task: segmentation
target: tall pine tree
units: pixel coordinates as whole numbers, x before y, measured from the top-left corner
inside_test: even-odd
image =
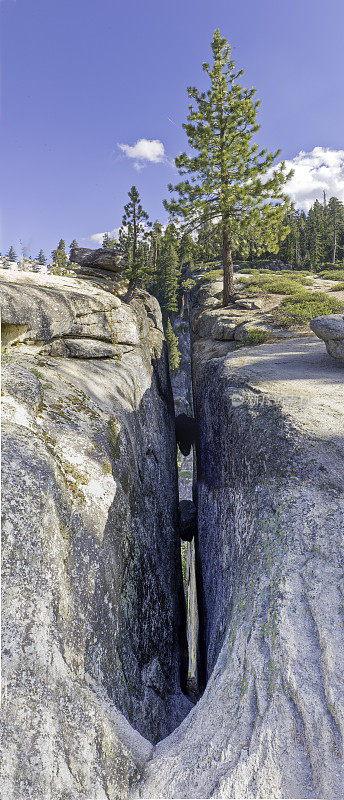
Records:
[[[167,239],[163,245],[160,260],[160,274],[161,278],[160,283],[160,300],[163,312],[178,312],[178,290],[180,273],[178,255],[173,243]]]
[[[237,71],[231,56],[231,47],[217,29],[212,40],[213,64],[203,63],[203,68],[210,78],[210,89],[201,93],[194,86],[187,89],[192,102],[189,108],[188,122],[184,125],[190,146],[196,153],[190,156],[184,153],[176,158],[175,162],[181,176],[189,176],[176,186],[169,186],[170,191],[177,191],[178,198],[169,202],[165,201],[165,208],[173,215],[182,217],[189,229],[196,229],[207,221],[217,221],[221,229],[224,278],[223,302],[226,306],[233,298],[234,292],[232,252],[239,232],[257,223],[265,227],[265,249],[277,249],[288,199],[283,190],[287,177],[283,161],[277,170],[270,170],[274,160],[280,151],[269,153],[264,149],[259,151],[258,145],[251,143],[252,137],[259,129],[256,119],[259,105],[259,101],[254,101],[255,89],[243,89],[237,82],[243,71]]]
[[[129,283],[126,299],[129,302],[140,279],[143,283],[147,276],[147,240],[149,236],[149,227],[151,227],[149,220],[148,213],[143,209],[138,191],[136,187],[132,186],[128,194],[129,198],[129,202],[125,205],[122,221],[122,226],[119,233],[119,242],[121,247],[127,258]]]

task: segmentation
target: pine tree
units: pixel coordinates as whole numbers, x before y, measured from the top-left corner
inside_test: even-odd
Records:
[[[146,240],[147,250],[146,264],[144,285],[147,290],[158,298],[159,290],[159,267],[162,233],[162,226],[157,219],[153,224]]]
[[[72,239],[74,240],[71,243],[69,249],[71,253],[71,251],[72,249],[77,248],[79,247],[78,242],[77,243],[76,239]]]
[[[180,266],[188,265],[191,270],[194,263],[194,258],[196,247],[194,242],[191,236],[188,232],[184,232],[180,240],[178,251],[179,253]]]
[[[184,126],[189,144],[197,154],[190,156],[184,153],[176,158],[175,162],[180,174],[191,176],[176,186],[169,186],[170,191],[177,191],[178,198],[164,204],[171,215],[182,217],[189,229],[196,229],[207,221],[219,221],[222,239],[222,257],[224,273],[224,286],[223,301],[226,306],[234,296],[232,252],[239,232],[256,223],[265,224],[265,249],[277,249],[278,241],[288,200],[282,189],[287,179],[284,162],[273,173],[270,168],[280,151],[269,153],[264,149],[259,151],[257,144],[251,144],[252,137],[259,129],[256,119],[259,105],[258,101],[254,102],[255,89],[243,89],[237,82],[243,71],[236,71],[235,63],[230,57],[232,49],[217,29],[212,40],[213,66],[204,63],[203,68],[210,78],[210,89],[206,92],[200,92],[194,87],[188,87],[189,98],[195,103],[189,106],[188,122]]]
[[[116,248],[117,244],[115,236],[111,237],[108,231],[104,235],[103,239],[102,246],[105,249],[110,249],[112,250]]]
[[[122,226],[119,233],[119,239],[120,245],[127,258],[129,283],[126,299],[129,302],[140,279],[144,281],[147,277],[147,272],[145,269],[147,266],[147,240],[149,236],[148,228],[151,227],[148,215],[143,209],[138,191],[134,185],[128,193],[129,199],[129,203],[125,205],[122,221]]]
[[[153,274],[156,274],[157,268],[159,248],[162,235],[162,227],[161,223],[156,219],[152,227],[151,234],[152,263],[152,268]]]
[[[331,261],[334,265],[340,258],[343,258],[344,210],[343,204],[336,197],[331,197],[328,203],[327,209],[328,213],[327,240],[327,249],[326,260]]]
[[[55,250],[52,251],[53,265],[53,272],[56,274],[61,275],[65,274],[67,266],[68,261],[68,257],[66,253],[65,245],[65,241],[62,239],[60,239],[58,246]]]
[[[14,249],[12,245],[9,249],[7,256],[11,261],[17,261],[17,257]]]
[[[174,332],[169,318],[168,317],[166,328],[166,338],[168,350],[168,355],[170,371],[174,374],[178,369],[180,364],[181,356],[180,352],[178,349],[178,338]]]
[[[172,242],[168,240],[163,244],[160,261],[160,273],[161,277],[160,286],[160,301],[163,312],[178,312],[178,294],[180,270],[178,256],[177,252]]]
[[[42,265],[46,264],[46,258],[42,249],[41,249],[37,257],[38,264]]]

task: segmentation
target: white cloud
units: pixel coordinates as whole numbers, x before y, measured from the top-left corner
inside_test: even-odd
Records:
[[[297,207],[308,211],[316,199],[323,202],[323,191],[325,191],[327,199],[333,196],[344,202],[344,150],[335,150],[318,146],[310,152],[301,151],[297,156],[290,160],[285,160],[287,170],[294,169],[294,175],[286,186],[286,190]]]
[[[134,167],[138,170],[142,169],[146,162],[155,163],[161,163],[165,161],[165,151],[163,143],[159,140],[149,140],[142,138],[137,141],[133,146],[126,144],[118,144],[118,146],[124,153],[127,158],[134,159]]]
[[[102,246],[105,233],[108,233],[111,237],[115,237],[115,239],[118,239],[118,236],[120,228],[116,228],[112,230],[111,231],[95,233],[91,235],[90,235],[89,239],[93,242],[94,242],[100,247]]]

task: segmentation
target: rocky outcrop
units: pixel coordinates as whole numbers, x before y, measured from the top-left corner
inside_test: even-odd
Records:
[[[344,795],[344,599],[344,465],[343,422],[344,378],[341,365],[329,359],[316,337],[291,338],[249,348],[249,338],[218,336],[219,327],[202,327],[203,315],[219,311],[217,290],[195,291],[191,311],[194,408],[180,389],[178,412],[196,414],[197,483],[194,487],[198,526],[190,497],[182,493],[182,521],[188,539],[192,527],[194,541],[185,543],[190,656],[193,704],[185,696],[185,641],[180,562],[174,417],[159,307],[145,292],[137,292],[130,304],[122,302],[125,289],[120,282],[32,276],[0,274],[4,350],[3,541],[3,756],[1,764],[1,793],[10,800],[115,800],[122,798],[299,797],[338,800]],[[233,330],[252,321],[250,309]],[[229,325],[232,309],[227,309],[225,323]]]
[[[193,364],[195,411],[199,426],[197,576],[204,683],[206,687],[200,701],[176,730],[158,745],[135,796],[176,798],[219,797],[341,798],[344,792],[344,687],[344,617],[343,613],[344,559],[342,536],[344,517],[344,469],[343,422],[344,380],[342,370],[322,352],[322,345],[313,337],[242,348],[230,343],[193,338]]]
[[[70,261],[79,265],[84,268],[98,268],[108,270],[115,273],[120,272],[123,268],[123,256],[115,250],[103,248],[92,249],[77,247],[72,247],[70,255]]]
[[[325,342],[326,349],[329,355],[341,361],[344,361],[344,315],[334,314],[332,315],[326,315],[315,318],[311,321],[310,326],[314,333]]]
[[[139,291],[130,304],[123,303],[115,282],[105,292],[94,283],[75,279],[0,271],[3,345],[2,470],[3,484],[3,597],[2,730],[1,795],[8,800],[70,800],[113,800],[127,797],[130,785],[153,749],[151,743],[165,737],[181,720],[192,706],[181,690],[186,680],[186,642],[180,552],[174,413],[159,306],[148,294]]]

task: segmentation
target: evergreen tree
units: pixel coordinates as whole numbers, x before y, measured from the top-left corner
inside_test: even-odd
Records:
[[[344,205],[336,198],[331,198],[326,204],[326,196],[323,201],[315,200],[308,213],[291,209],[288,214],[289,232],[285,240],[281,243],[278,255],[284,262],[290,264],[294,267],[320,270],[324,264],[328,265],[340,263],[344,255]]]
[[[177,191],[178,198],[164,204],[171,215],[182,217],[189,229],[196,229],[207,221],[218,221],[221,229],[224,278],[223,303],[228,305],[234,294],[232,253],[239,232],[256,223],[265,224],[265,249],[277,249],[288,199],[282,190],[287,179],[284,162],[272,173],[270,169],[279,152],[269,153],[264,149],[259,151],[257,144],[251,144],[252,137],[260,129],[256,121],[259,102],[253,100],[255,90],[243,89],[236,81],[244,72],[236,71],[235,63],[230,57],[232,49],[217,29],[212,40],[213,68],[207,63],[203,64],[203,69],[210,77],[210,89],[206,92],[200,92],[194,87],[188,87],[189,98],[196,103],[189,106],[188,123],[184,125],[189,144],[197,154],[190,156],[184,153],[176,158],[175,162],[180,174],[191,176],[174,187],[169,186],[170,191]]]
[[[9,249],[7,256],[11,261],[17,261],[17,257],[14,249],[12,245]]]
[[[191,236],[188,232],[184,232],[180,240],[178,251],[180,263],[180,266],[188,265],[191,270],[194,263],[194,258],[196,250],[195,244]]]
[[[129,192],[129,202],[125,205],[119,237],[120,245],[127,258],[129,283],[126,301],[130,300],[139,281],[144,282],[147,278],[147,240],[149,236],[148,228],[151,227],[148,215],[143,209],[138,191],[136,187],[132,186]]]
[[[111,237],[109,233],[108,232],[104,234],[102,246],[105,249],[115,249],[117,245],[117,244],[115,236]]]
[[[163,312],[178,312],[178,297],[179,279],[180,273],[178,255],[173,243],[168,239],[163,245],[159,264],[161,280],[160,281],[160,301]]]
[[[157,219],[155,220],[150,233],[150,256],[149,260],[150,266],[150,279],[148,285],[153,293],[158,289],[158,263],[162,233],[162,226]]]
[[[76,239],[72,239],[74,240],[71,243],[69,249],[71,253],[71,251],[72,249],[77,248],[79,247],[78,242],[77,243]]]
[[[178,369],[180,364],[181,356],[180,352],[178,348],[178,338],[174,332],[169,318],[168,317],[166,328],[166,338],[168,350],[168,356],[170,371],[174,374]]]
[[[338,260],[343,259],[344,252],[343,250],[344,240],[344,206],[337,198],[331,197],[327,206],[327,240],[326,261],[330,262],[331,260],[334,265]]]
[[[164,321],[168,313],[178,311],[180,268],[178,253],[179,243],[179,235],[175,224],[168,224],[162,236],[162,226],[156,222],[155,227],[151,233],[151,255],[155,260],[154,268],[149,285],[150,290],[158,299],[162,310]]]
[[[42,265],[46,264],[46,258],[42,249],[41,249],[37,257],[38,264]]]
[[[61,238],[56,249],[52,251],[53,265],[53,271],[55,274],[62,275],[66,272],[68,260],[65,247],[65,241]]]

